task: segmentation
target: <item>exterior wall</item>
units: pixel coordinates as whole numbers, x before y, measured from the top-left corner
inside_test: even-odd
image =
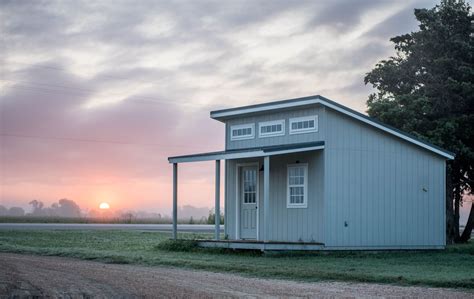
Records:
[[[236,198],[237,192],[236,190],[237,186],[237,165],[244,163],[253,163],[257,162],[260,168],[263,163],[262,157],[257,159],[249,159],[227,160],[226,169],[226,179],[225,186],[226,184],[225,203],[226,210],[225,219],[225,233],[229,239],[236,239],[236,232],[237,202]],[[259,194],[258,199],[259,203],[258,216],[260,224],[263,222],[263,172],[259,171]],[[258,235],[263,237],[263,227],[260,225]]]
[[[304,153],[298,153],[287,155],[271,156],[270,161],[270,195],[269,240],[274,241],[285,241],[324,242],[324,203],[323,199],[324,177],[324,151],[315,151]],[[287,164],[295,164],[296,160],[302,163],[308,163],[308,208],[287,208]],[[226,169],[226,219],[225,232],[230,239],[236,239],[236,219],[237,215],[236,206],[236,166],[240,163],[259,162],[259,168],[263,163],[263,159],[243,159],[241,160],[231,160],[227,162]],[[259,237],[263,237],[264,210],[263,209],[263,171],[259,171]]]
[[[445,246],[445,160],[436,155],[327,108],[326,113],[325,168],[325,214],[326,218],[325,229],[325,243],[327,248],[339,249],[358,248],[439,248]]]
[[[257,147],[297,143],[319,141],[324,140],[325,108],[320,106],[302,109],[276,112],[254,116],[231,119],[226,122],[226,149],[236,149]],[[318,115],[318,132],[297,134],[289,135],[289,118],[305,116],[309,116],[312,115]],[[260,138],[258,132],[258,123],[261,122],[277,120],[280,120],[285,119],[285,135],[281,136],[267,137]],[[230,135],[231,126],[243,124],[247,124],[250,123],[255,123],[255,137],[252,139],[230,141]]]

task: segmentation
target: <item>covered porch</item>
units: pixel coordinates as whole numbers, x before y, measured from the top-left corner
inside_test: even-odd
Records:
[[[215,217],[215,231],[213,239],[200,240],[198,244],[203,247],[211,247],[241,249],[276,250],[318,250],[323,248],[324,244],[317,238],[307,238],[301,237],[293,239],[278,235],[278,228],[275,224],[275,217],[272,213],[272,192],[282,193],[282,187],[280,181],[274,181],[275,186],[270,185],[272,180],[276,180],[275,171],[282,168],[283,163],[291,160],[300,163],[299,157],[309,157],[311,152],[324,150],[324,142],[320,141],[286,145],[224,151],[173,157],[168,158],[169,162],[173,164],[173,239],[177,239],[178,205],[178,164],[185,163],[207,161],[215,161],[215,214],[220,216],[221,208],[220,191],[221,179],[221,160],[227,161],[226,165],[225,186],[226,207],[225,220],[225,237],[221,240],[221,228],[220,217]],[[298,218],[299,209],[288,209]],[[270,174],[273,166],[273,174]]]

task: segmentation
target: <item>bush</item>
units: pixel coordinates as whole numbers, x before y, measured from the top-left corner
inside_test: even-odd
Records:
[[[197,241],[195,240],[174,240],[171,239],[160,242],[157,246],[156,244],[155,248],[159,250],[173,251],[188,252],[197,250],[198,246],[197,245]]]

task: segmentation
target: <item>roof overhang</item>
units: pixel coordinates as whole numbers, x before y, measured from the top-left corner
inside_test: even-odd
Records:
[[[303,106],[311,105],[320,103],[320,96],[309,96],[311,97],[306,97],[295,99],[286,100],[260,104],[246,106],[234,108],[212,111],[210,113],[210,117],[217,120],[221,121],[225,121],[226,119],[247,114],[252,114],[274,110],[291,108],[295,108]]]
[[[416,137],[388,125],[382,123],[368,116],[319,95],[273,102],[240,107],[221,110],[211,111],[210,116],[214,119],[224,122],[228,119],[267,112],[268,111],[283,109],[301,108],[305,106],[319,104],[332,109],[363,122],[402,139],[419,146],[444,157],[451,160],[455,158],[455,154],[430,143],[424,141]]]
[[[221,151],[180,156],[170,157],[168,159],[169,163],[181,163],[194,162],[218,160],[226,160],[248,158],[252,158],[276,155],[289,154],[293,153],[320,150],[324,149],[324,141],[319,141],[317,142],[313,142],[294,144],[279,146],[270,146],[266,147],[236,150]]]

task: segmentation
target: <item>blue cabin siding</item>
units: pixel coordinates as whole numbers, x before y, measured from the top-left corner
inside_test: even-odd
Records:
[[[324,141],[326,146],[323,150],[270,157],[270,198],[269,241],[290,241],[323,242],[327,249],[376,249],[441,248],[445,246],[445,158],[334,110],[318,105],[302,109],[288,110],[226,120],[226,149],[235,149],[318,141]],[[259,162],[259,168],[263,163],[263,158],[226,160],[225,207],[225,232],[229,239],[237,239],[236,228],[237,207],[236,202],[237,163]],[[286,207],[287,185],[287,165],[297,161],[308,164],[308,207],[295,209]],[[289,135],[289,118],[318,114],[318,132]],[[285,136],[258,138],[258,122],[285,119]],[[230,141],[230,126],[254,122],[256,135],[253,139]],[[263,171],[259,171],[259,237],[263,237]]]
[[[261,115],[253,116],[231,119],[226,122],[226,150],[266,146],[286,144],[309,142],[324,140],[324,128],[322,124],[326,122],[324,121],[325,113],[324,115],[325,108],[320,106],[318,107],[312,107],[304,109],[290,110],[288,111],[269,113]],[[306,116],[310,116],[313,115],[318,115],[318,132],[297,134],[289,135],[289,119],[292,118]],[[259,138],[258,129],[258,124],[261,122],[271,121],[285,119],[285,134],[281,136]],[[248,124],[252,123],[255,124],[255,136],[253,139],[239,140],[231,140],[231,127],[235,125]]]
[[[324,239],[324,203],[323,199],[324,181],[324,154],[323,151],[277,156],[270,157],[270,197],[269,240],[274,241],[289,241],[296,242],[300,241],[309,242],[322,242]],[[295,163],[297,161],[308,164],[308,208],[287,208],[287,165]],[[230,239],[237,239],[236,221],[237,213],[236,186],[237,165],[241,164],[258,162],[260,167],[263,163],[263,159],[242,159],[237,161],[233,160],[228,161],[226,169],[227,186],[226,191],[226,208],[229,212],[225,214],[226,220],[226,233]],[[263,219],[264,215],[263,196],[263,171],[259,171],[259,236],[263,237]]]
[[[326,167],[325,178],[325,193],[326,237],[325,242],[327,247],[360,248],[366,247],[377,248],[410,248],[436,247],[445,245],[445,159],[337,112],[327,110],[326,117],[325,163]]]

